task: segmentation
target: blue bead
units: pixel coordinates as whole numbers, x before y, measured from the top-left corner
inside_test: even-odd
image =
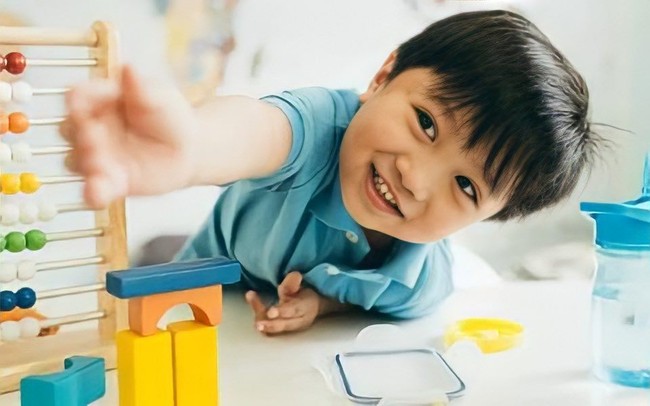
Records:
[[[0,291],[0,311],[9,311],[13,310],[16,306],[17,299],[15,294],[11,291]]]
[[[36,295],[33,289],[27,287],[23,287],[17,291],[15,295],[16,297],[16,305],[22,309],[26,309],[30,308],[35,305],[36,299]]]

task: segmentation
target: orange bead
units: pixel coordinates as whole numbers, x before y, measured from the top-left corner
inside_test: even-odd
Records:
[[[23,193],[27,193],[27,194],[36,192],[40,187],[41,183],[36,174],[32,173],[22,173],[20,176],[20,189]]]
[[[0,174],[0,191],[5,194],[9,195],[18,193],[20,190],[20,186],[21,182],[17,174]]]
[[[0,113],[0,134],[4,134],[8,132],[9,128],[9,119],[7,115],[3,113]]]
[[[14,112],[9,115],[8,119],[9,125],[9,131],[17,134],[25,132],[29,127],[29,121],[25,114],[18,112]]]

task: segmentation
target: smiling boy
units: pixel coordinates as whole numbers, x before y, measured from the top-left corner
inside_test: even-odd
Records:
[[[224,255],[239,260],[244,271],[243,279],[251,290],[245,295],[255,314],[255,328],[269,335],[308,328],[319,316],[356,307],[407,319],[429,313],[453,290],[450,272],[452,260],[445,237],[470,224],[487,219],[500,220],[522,217],[549,206],[568,196],[590,163],[599,139],[589,129],[587,87],[578,73],[538,29],[523,17],[503,10],[460,14],[434,23],[388,56],[364,93],[320,88],[297,89],[257,100],[245,97],[218,97],[194,111],[179,94],[145,85],[126,67],[121,82],[89,83],[68,93],[69,118],[61,132],[76,148],[68,156],[68,167],[86,177],[85,199],[92,207],[100,207],[121,196],[162,193],[191,185],[227,185],[201,231],[185,245],[178,260]],[[257,292],[277,289],[278,304],[266,307]]]

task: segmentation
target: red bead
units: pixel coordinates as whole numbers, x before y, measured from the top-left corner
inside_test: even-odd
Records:
[[[24,70],[27,64],[27,61],[24,55],[18,52],[11,52],[5,56],[5,70],[14,75],[21,74]]]

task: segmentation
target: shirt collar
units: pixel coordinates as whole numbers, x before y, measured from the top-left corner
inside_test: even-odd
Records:
[[[329,174],[334,178],[327,187],[317,194],[311,205],[310,211],[321,221],[330,227],[343,231],[350,231],[356,234],[360,240],[365,240],[365,236],[362,229],[349,214],[345,208],[342,197],[338,166]]]

